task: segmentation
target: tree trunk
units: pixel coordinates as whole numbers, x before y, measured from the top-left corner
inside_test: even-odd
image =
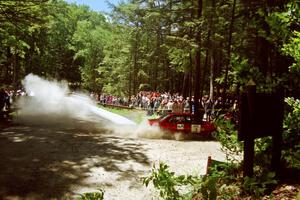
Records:
[[[13,87],[16,88],[17,88],[18,84],[19,77],[19,73],[20,69],[18,63],[19,58],[16,52],[13,57],[13,65],[12,63],[13,67]]]
[[[228,59],[225,70],[224,87],[224,92],[223,94],[225,98],[227,88],[228,86],[228,75],[229,67],[231,60],[231,49],[232,41],[233,27],[235,19],[235,14],[236,0],[234,0],[233,3],[231,16],[231,20],[229,30],[229,36],[228,40],[227,53]],[[224,98],[223,99],[224,101]]]
[[[184,73],[183,84],[181,94],[182,94],[185,99],[188,95],[189,97],[189,82],[190,80],[189,75],[189,71],[187,71]]]
[[[211,46],[210,53],[210,59],[211,57],[210,64],[210,88],[209,97],[212,101],[214,97],[214,67],[215,63],[214,61],[215,53],[214,55],[215,50],[214,46],[215,47],[213,39],[214,37],[213,16],[215,12],[215,0],[212,0],[211,12],[210,17],[210,22],[209,27],[210,25],[210,29],[209,33],[213,36],[212,37],[210,41]]]
[[[211,55],[210,59],[211,57],[210,68],[210,88],[209,97],[212,101],[214,98],[214,64],[215,64],[214,59],[214,55],[213,51],[214,53],[213,49]]]
[[[210,49],[211,44],[210,39],[211,32],[212,31],[208,30],[207,39],[206,38],[207,47],[206,51],[205,60],[204,64],[202,77],[204,77],[201,80],[201,96],[203,96],[203,92],[206,79],[205,78],[207,74],[208,65],[209,65]]]
[[[132,68],[130,65],[129,70],[130,68],[129,75],[129,80],[128,89],[129,101],[131,98],[131,94],[137,95],[134,93],[132,93]]]
[[[136,33],[135,36],[133,51],[134,51],[133,58],[133,93],[136,94],[137,92],[137,86],[138,82],[137,84],[138,63],[138,33]]]
[[[201,115],[200,108],[200,102],[199,102],[201,98],[200,93],[201,85],[200,87],[201,81],[201,34],[200,29],[198,29],[196,35],[196,42],[198,46],[197,45],[195,56],[195,79],[194,98],[194,109],[195,119],[195,123],[201,123],[202,119],[203,116]],[[202,0],[198,0],[197,13],[197,17],[200,21],[200,19],[202,15]]]

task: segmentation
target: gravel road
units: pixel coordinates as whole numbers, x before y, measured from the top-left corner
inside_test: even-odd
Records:
[[[159,139],[152,139],[151,134],[134,134],[130,131],[125,134],[123,128],[119,127],[113,131],[104,129],[102,125],[90,121],[68,120],[55,118],[55,120],[44,119],[38,123],[31,123],[23,122],[0,128],[0,144],[1,148],[0,155],[0,199],[31,199],[35,200],[44,199],[73,199],[81,193],[95,191],[100,188],[104,189],[105,193],[104,199],[111,200],[142,200],[158,199],[156,191],[151,186],[147,188],[142,185],[142,177],[147,176],[153,165],[163,161],[170,166],[170,170],[180,174],[205,174],[207,157],[211,156],[217,160],[225,160],[224,155],[220,150],[220,144],[214,141],[182,141]],[[141,131],[147,132],[149,130],[145,129]],[[135,126],[135,130],[140,129]]]

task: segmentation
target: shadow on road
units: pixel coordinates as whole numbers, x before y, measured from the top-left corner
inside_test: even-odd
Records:
[[[131,161],[143,165],[150,165],[148,158],[143,152],[144,150],[143,145],[130,138],[120,138],[110,134],[105,133],[105,130],[93,129],[74,127],[56,127],[54,124],[50,126],[34,126],[14,125],[0,130],[0,167],[1,171],[0,176],[0,199],[5,199],[8,197],[17,197],[29,199],[48,199],[52,198],[65,199],[72,199],[73,193],[72,187],[80,185],[85,187],[85,180],[93,168],[99,168],[103,171],[117,173],[121,179],[127,178],[130,181],[136,178],[136,174],[134,169],[129,169],[120,168],[120,163]],[[81,127],[90,127],[88,123]],[[100,183],[104,185],[108,185],[111,183]]]

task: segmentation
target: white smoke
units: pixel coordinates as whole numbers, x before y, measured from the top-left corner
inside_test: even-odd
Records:
[[[168,138],[166,134],[160,130],[158,126],[152,126],[148,125],[147,120],[145,119],[138,125],[133,125],[135,126],[130,125],[122,126],[114,126],[106,127],[111,130],[115,133],[124,137],[137,138],[155,139]]]
[[[22,98],[18,101],[19,113],[17,118],[20,122],[25,123],[41,125],[49,125],[57,127],[80,128],[85,125],[82,121],[93,122],[86,125],[89,128],[103,129],[107,129],[114,133],[124,137],[143,138],[153,138],[157,139],[161,138],[165,138],[166,135],[160,131],[158,127],[150,127],[147,123],[146,118],[141,124],[137,125],[132,121],[122,116],[104,110],[96,106],[95,102],[90,99],[87,95],[76,93],[71,93],[66,82],[59,82],[55,80],[46,80],[32,74],[27,75],[23,81],[23,85],[28,96]]]
[[[51,81],[43,79],[35,75],[31,74],[28,74],[23,81],[23,85],[25,89],[28,96],[21,98],[18,104],[20,109],[18,118],[24,121],[38,122],[37,123],[45,122],[47,123],[51,121],[59,122],[63,119],[64,122],[71,119],[91,120],[91,116],[96,115],[104,120],[112,122],[116,124],[134,124],[133,122],[125,118],[109,112],[104,111],[97,107],[93,101],[87,96],[82,94],[75,93],[71,93],[66,82]]]
[[[23,85],[25,89],[28,96],[21,98],[19,102],[20,112],[21,117],[38,116],[46,115],[53,117],[76,117],[83,116],[88,113],[88,108],[82,104],[81,100],[76,100],[71,98],[69,90],[67,84],[64,82],[51,81],[45,80],[39,77],[32,74],[28,74],[23,81]]]

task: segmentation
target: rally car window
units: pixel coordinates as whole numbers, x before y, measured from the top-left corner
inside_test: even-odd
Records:
[[[185,116],[185,120],[188,124],[189,123],[192,121],[190,116]]]
[[[176,123],[184,123],[185,122],[185,118],[182,116],[172,116],[169,120],[169,122]]]
[[[167,115],[163,117],[159,120],[162,121],[163,121],[170,116]],[[170,119],[169,120],[170,122]]]

